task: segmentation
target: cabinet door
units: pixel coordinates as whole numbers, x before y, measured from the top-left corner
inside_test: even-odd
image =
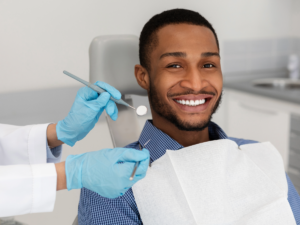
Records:
[[[278,150],[282,156],[284,161],[285,167],[287,170],[288,160],[288,148],[289,126],[289,113],[276,110],[270,106],[266,100],[262,100],[257,96],[250,97],[253,99],[247,99],[243,100],[240,95],[238,99],[233,97],[228,99],[228,135],[232,137],[255,140],[256,141],[263,142],[270,141]]]

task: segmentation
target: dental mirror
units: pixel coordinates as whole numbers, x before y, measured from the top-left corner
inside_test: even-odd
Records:
[[[138,116],[143,116],[147,114],[147,107],[143,105],[142,105],[138,107],[137,106],[136,113]]]

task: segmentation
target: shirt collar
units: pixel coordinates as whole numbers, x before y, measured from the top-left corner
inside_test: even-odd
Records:
[[[151,159],[151,161],[154,161],[164,155],[167,149],[170,150],[178,150],[182,148],[183,148],[183,146],[166,134],[157,128],[152,124],[152,120],[147,120],[139,138],[139,145],[144,146],[146,142],[147,144],[145,147],[150,151]],[[210,122],[208,127],[209,131],[209,136],[211,140],[226,139],[228,138],[224,131],[216,124],[212,122]]]

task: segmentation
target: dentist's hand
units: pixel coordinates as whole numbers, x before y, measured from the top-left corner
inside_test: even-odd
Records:
[[[84,187],[95,192],[104,197],[111,198],[116,198],[123,195],[134,184],[141,179],[145,177],[149,164],[150,157],[148,149],[139,150],[128,148],[116,148],[114,149],[105,149],[98,151],[85,153],[80,155],[71,155],[67,157],[65,164],[65,170],[68,190],[77,189]],[[135,178],[131,181],[129,179],[134,168],[135,162],[141,161],[136,172]]]
[[[104,82],[98,81],[94,84],[108,91],[99,95],[97,92],[87,87],[81,88],[78,92],[72,107],[67,117],[63,120],[58,122],[56,126],[57,139],[71,146],[72,146],[78,141],[82,139],[93,129],[104,109],[111,118],[112,120],[116,120],[118,116],[118,110],[116,105],[110,98],[111,96],[116,99],[121,99],[121,94],[118,90]]]

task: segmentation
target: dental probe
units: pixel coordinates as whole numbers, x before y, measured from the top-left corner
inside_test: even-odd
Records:
[[[140,161],[136,162],[132,173],[129,179],[129,180],[133,180],[134,177],[137,169],[140,163]],[[143,148],[149,143],[151,139],[150,139],[144,144]],[[140,150],[142,150],[141,146],[139,143]],[[150,166],[150,161],[149,164]]]
[[[95,91],[100,94],[107,91],[105,91],[105,90],[99,87],[98,86],[84,80],[66,71],[63,71],[63,73],[74,79],[78,81]],[[118,100],[112,97],[109,98],[116,103],[124,105],[133,109],[135,109],[135,108],[124,101],[122,99]]]

